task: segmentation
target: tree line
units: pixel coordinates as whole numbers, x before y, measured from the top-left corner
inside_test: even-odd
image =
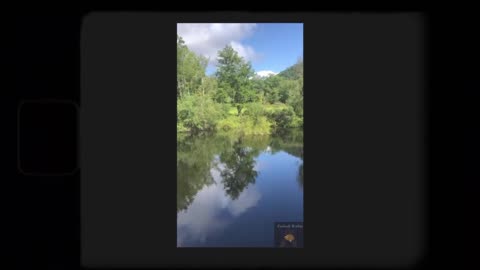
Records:
[[[303,127],[303,59],[299,59],[297,63],[276,75],[265,77],[256,76],[250,62],[242,58],[229,44],[218,52],[216,73],[211,76],[206,76],[206,70],[209,60],[203,56],[197,55],[189,49],[182,38],[177,34],[177,132],[197,133],[215,131],[239,131],[244,134],[269,134],[286,128]]]

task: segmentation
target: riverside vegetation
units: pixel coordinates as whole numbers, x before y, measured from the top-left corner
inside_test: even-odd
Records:
[[[276,133],[284,129],[303,127],[303,59],[299,59],[295,64],[276,75],[261,77],[256,75],[250,63],[243,58],[229,45],[219,51],[217,59],[217,69],[214,75],[206,76],[206,69],[209,59],[194,53],[187,47],[181,36],[177,35],[177,134],[195,134],[217,132],[231,132],[246,135],[263,135]]]

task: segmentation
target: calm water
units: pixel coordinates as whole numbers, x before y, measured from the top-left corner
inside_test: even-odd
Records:
[[[177,149],[177,247],[274,247],[274,222],[303,222],[303,132],[294,129],[284,134],[273,136],[252,136],[216,135],[193,137],[178,136]]]

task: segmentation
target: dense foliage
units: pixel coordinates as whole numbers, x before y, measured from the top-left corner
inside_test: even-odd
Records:
[[[207,76],[205,72],[209,60],[189,50],[182,38],[177,35],[177,132],[183,132],[196,133],[219,130],[226,131],[236,131],[246,134],[268,134],[286,128],[303,127],[303,60],[301,59],[294,65],[276,75],[265,77],[256,76],[250,62],[245,61],[229,44],[218,53],[216,73],[212,76]]]

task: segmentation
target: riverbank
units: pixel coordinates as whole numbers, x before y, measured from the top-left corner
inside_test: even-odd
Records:
[[[198,116],[194,114],[189,114],[189,121],[185,121],[177,122],[177,132],[194,134],[205,132],[233,132],[248,135],[264,135],[271,134],[278,130],[292,128],[298,128],[303,127],[303,117],[298,117],[290,107],[282,103],[276,104],[269,104],[249,103],[244,105],[239,114],[236,107],[230,106],[215,106],[215,104],[209,104],[209,111],[200,113]],[[179,114],[186,114],[184,105],[179,104],[178,108]],[[195,104],[198,110],[202,104]],[[206,116],[207,112],[210,116]]]

